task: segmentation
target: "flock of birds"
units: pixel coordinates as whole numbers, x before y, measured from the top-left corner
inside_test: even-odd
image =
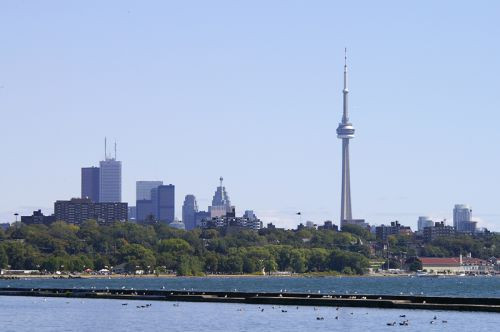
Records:
[[[409,324],[409,320],[407,319],[399,323],[400,326],[408,326]],[[432,320],[431,319],[430,324],[434,324],[438,322],[438,320],[437,316],[434,316]],[[394,326],[396,325],[396,321],[392,321],[394,322],[389,322],[385,325],[390,326]],[[407,316],[405,315],[400,315],[400,318],[404,318]],[[444,323],[447,323],[447,320],[443,320],[440,322]]]
[[[399,318],[403,318],[403,320],[399,322],[394,321],[385,323],[388,326],[398,326],[396,325],[405,326],[409,326],[410,321],[407,319],[405,314],[399,316]],[[283,313],[288,313],[288,307],[284,308],[280,306],[270,306],[271,310],[279,310]],[[153,305],[150,303],[142,305],[137,305],[136,308],[139,309],[149,308]],[[438,317],[435,315],[428,323],[433,324],[439,323]],[[338,312],[342,309],[340,307],[336,307],[335,311],[337,312],[334,318],[335,320],[339,320],[339,316]],[[316,316],[316,320],[321,321],[325,320],[325,316]],[[258,309],[261,313],[265,311],[264,307],[259,306]],[[178,307],[181,305],[178,303],[172,303],[173,307]],[[237,311],[242,312],[246,310],[243,308],[238,308]],[[445,320],[441,320],[441,323],[445,324],[449,321]],[[121,306],[128,306],[129,303],[122,303]],[[315,307],[312,309],[315,311],[319,311],[319,308]],[[295,309],[299,311],[299,306],[296,306]],[[42,301],[47,302],[46,297]],[[70,302],[66,300],[66,304],[70,304]],[[354,315],[354,312],[350,312],[350,315]],[[367,311],[364,315],[368,315]],[[85,301],[80,301],[83,303]]]
[[[400,326],[409,326],[410,321],[407,319],[405,314],[399,316],[399,318],[403,318],[403,320],[399,322]],[[289,309],[278,306],[271,306],[270,308],[273,310],[279,310],[283,313],[287,313]],[[430,323],[430,324],[434,324],[438,323],[438,317],[434,316]],[[386,324],[388,326],[394,326],[398,325],[397,321],[393,321]],[[316,320],[321,321],[325,320],[325,316],[316,316]],[[258,309],[261,313],[265,311],[264,307],[259,306]],[[339,315],[338,313],[334,316],[335,320],[339,320]],[[242,312],[246,310],[243,308],[238,308],[237,311]],[[174,303],[173,306],[175,307],[179,307],[179,303]],[[337,312],[341,310],[340,306],[335,308]],[[441,323],[448,323],[448,320],[441,320]],[[314,311],[319,311],[319,308],[313,307]],[[299,306],[296,306],[295,310],[299,310]],[[350,312],[350,315],[354,316],[354,312]],[[368,315],[367,311],[364,315]]]

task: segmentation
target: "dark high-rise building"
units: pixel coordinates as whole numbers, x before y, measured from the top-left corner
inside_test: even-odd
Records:
[[[54,205],[54,216],[56,221],[63,221],[74,224],[80,224],[88,220],[93,219],[102,222],[106,222],[123,221],[127,220],[128,214],[128,203],[95,203],[87,198],[74,198],[68,201],[56,201]]]
[[[163,181],[136,181],[136,200],[150,200],[151,198],[151,190],[158,187],[158,186],[163,185]]]
[[[203,221],[211,219],[210,218],[210,213],[206,211],[199,211],[195,213],[194,218],[195,227],[201,227],[203,223]]]
[[[151,208],[150,206],[151,211],[150,213],[153,217],[153,219],[158,220],[158,187],[151,189]]]
[[[99,167],[85,167],[81,169],[81,198],[88,198],[94,202],[99,202],[100,182],[100,171]]]
[[[170,223],[174,221],[175,215],[175,186],[171,184],[167,185],[162,185],[157,187],[156,192],[156,202],[154,204],[157,209],[157,219],[160,221]],[[152,193],[152,201],[153,199],[153,188]]]
[[[190,230],[196,228],[195,214],[198,212],[198,208],[195,196],[193,195],[186,195],[185,198],[182,209],[182,220],[185,226],[185,230]]]
[[[153,209],[153,207],[152,200],[148,200],[144,199],[145,200],[137,200],[136,203],[136,220],[139,221],[143,221],[151,219],[156,219],[156,215]]]

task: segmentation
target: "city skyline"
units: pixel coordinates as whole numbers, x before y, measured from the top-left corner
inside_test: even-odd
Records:
[[[359,132],[351,152],[352,190],[355,195],[355,215],[374,225],[396,220],[415,229],[419,215],[451,221],[454,204],[470,204],[480,227],[500,229],[500,209],[497,204],[500,159],[490,145],[500,139],[495,123],[499,120],[497,94],[500,48],[495,41],[500,29],[496,23],[497,4],[468,7],[449,2],[414,7],[343,4],[319,2],[317,6],[272,4],[245,7],[245,16],[225,1],[219,9],[200,2],[198,6],[153,4],[149,7],[120,3],[103,4],[99,12],[83,6],[60,3],[26,6],[8,3],[0,14],[0,27],[17,33],[4,36],[4,51],[0,56],[0,109],[4,118],[0,126],[1,151],[4,163],[1,178],[0,222],[13,221],[13,213],[29,214],[39,208],[49,214],[53,201],[80,196],[80,168],[100,159],[102,139],[106,134],[120,141],[120,159],[123,163],[123,202],[135,202],[135,180],[157,178],[176,185],[176,211],[180,211],[185,194],[195,194],[200,208],[210,205],[214,179],[222,174],[226,178],[234,205],[252,209],[262,220],[292,229],[299,221],[295,213],[301,210],[304,220],[339,222],[341,159],[333,132],[342,103],[341,65],[344,46],[349,49],[352,120]],[[43,131],[36,139],[23,132]],[[63,24],[58,18],[61,11],[67,19]]]

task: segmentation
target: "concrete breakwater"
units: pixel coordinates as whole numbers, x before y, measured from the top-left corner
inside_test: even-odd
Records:
[[[161,301],[177,301],[200,302],[228,303],[263,304],[276,305],[313,306],[356,307],[406,309],[444,310],[500,312],[500,298],[471,298],[449,297],[389,295],[331,294],[276,292],[234,292],[151,290],[122,289],[42,288],[9,288],[0,288],[0,295],[7,296],[63,297],[72,298],[106,299]]]

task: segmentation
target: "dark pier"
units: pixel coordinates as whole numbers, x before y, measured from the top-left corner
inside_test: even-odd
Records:
[[[445,310],[495,312],[500,312],[500,298],[471,298],[449,297],[417,296],[370,295],[348,294],[344,295],[332,294],[288,293],[234,292],[219,292],[152,290],[114,289],[72,289],[38,288],[31,289],[25,288],[0,288],[0,295],[7,296],[61,297],[68,298],[109,299],[159,301],[176,301],[199,302],[230,303],[259,304],[305,306],[359,307],[376,308],[406,309]]]

